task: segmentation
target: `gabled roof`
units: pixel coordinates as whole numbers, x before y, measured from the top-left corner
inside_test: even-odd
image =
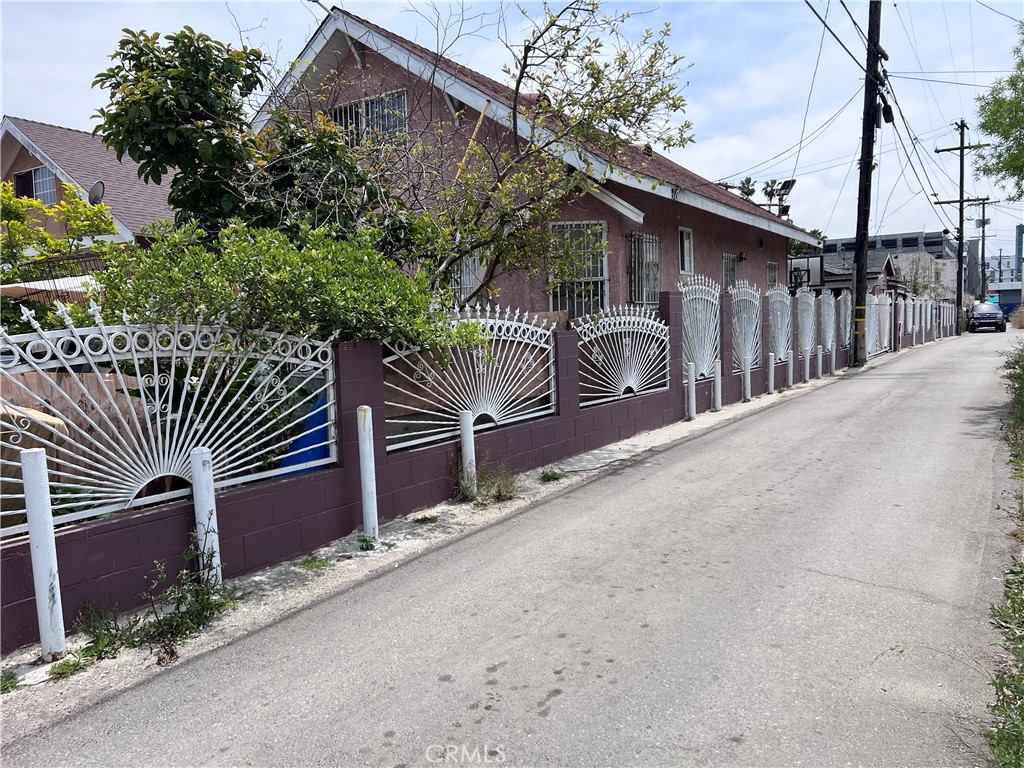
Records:
[[[162,219],[173,219],[174,213],[167,203],[167,187],[146,183],[137,176],[138,164],[126,157],[119,162],[114,151],[103,144],[101,138],[90,133],[16,117],[4,116],[0,126],[0,139],[10,135],[24,146],[62,181],[74,185],[83,199],[87,198],[88,191],[97,180],[104,183],[103,203],[109,206],[120,234],[128,241],[139,235],[144,227]]]
[[[488,117],[510,128],[513,89],[377,25],[335,7],[312,36],[295,63],[276,88],[275,99],[284,99],[317,60],[332,49],[337,50],[339,61],[351,53],[358,57],[361,44],[479,112],[489,102]],[[767,211],[759,206],[684,168],[665,156],[632,148],[626,149],[614,163],[583,146],[565,155],[566,162],[576,165],[580,153],[604,176],[628,187],[655,194],[745,224],[815,246],[820,244],[815,236]],[[261,130],[271,118],[271,104],[269,98],[254,120],[255,129]],[[529,130],[524,126],[519,129],[524,134]],[[624,207],[629,204],[616,198]]]
[[[833,277],[847,277],[853,275],[854,263],[854,255],[851,251],[844,254],[831,254],[823,256],[823,270],[826,275]],[[892,256],[887,251],[868,252],[868,276],[876,276],[884,272],[887,265],[891,267],[891,274],[896,272]]]

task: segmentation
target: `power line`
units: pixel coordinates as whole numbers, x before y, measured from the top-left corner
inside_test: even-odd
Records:
[[[812,5],[809,0],[804,0],[805,3],[822,23],[829,32],[838,43],[859,68],[862,72],[866,72],[865,68],[827,23]]]
[[[1017,23],[1021,23],[1021,20],[1013,17],[993,7],[988,5],[980,0],[976,0],[977,3],[982,6],[993,12],[998,14]]]
[[[963,82],[929,78],[915,77],[903,75],[898,75],[890,73],[889,76],[895,79],[911,80],[932,83],[948,84],[966,87],[983,88],[991,88],[990,84],[967,83]]]
[[[867,37],[861,28],[853,15],[847,6],[844,0],[840,0],[840,2],[861,38],[864,43],[867,44]]]
[[[808,115],[815,82],[821,58],[825,36],[825,29],[823,28],[820,39],[817,54],[805,107],[805,112],[803,117],[800,138],[797,151],[792,178],[796,178],[802,147],[804,140]],[[827,19],[830,3],[826,3],[825,18]]]

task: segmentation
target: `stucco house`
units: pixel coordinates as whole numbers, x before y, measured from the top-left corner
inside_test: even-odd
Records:
[[[579,237],[581,262],[589,263],[576,284],[549,291],[543,280],[528,280],[521,274],[498,275],[501,304],[537,311],[553,311],[572,317],[623,304],[657,305],[659,291],[674,290],[682,278],[701,273],[728,287],[743,279],[763,288],[786,281],[788,240],[818,246],[818,239],[794,224],[696,174],[648,147],[637,147],[610,162],[582,147],[574,148],[607,178],[593,193],[563,208],[554,226],[570,235],[578,231],[599,232],[605,247],[592,250],[587,237]],[[371,130],[376,134],[401,133],[411,137],[438,136],[437,127],[444,124],[452,141],[507,141],[511,134],[512,89],[446,57],[335,7],[310,39],[272,98],[274,107],[296,105],[298,94],[323,93],[315,107],[358,138]],[[273,118],[269,102],[254,120],[260,131]],[[471,270],[458,290],[471,290],[475,277]],[[331,88],[324,88],[326,73],[331,73]]]

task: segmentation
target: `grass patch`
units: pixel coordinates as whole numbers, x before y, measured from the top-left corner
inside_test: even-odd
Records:
[[[412,519],[412,522],[419,525],[424,525],[436,523],[439,520],[438,515],[422,515]]]
[[[542,471],[540,474],[540,480],[545,483],[556,482],[562,479],[566,476],[565,472],[558,470],[548,469]]]
[[[86,669],[91,665],[91,661],[76,655],[74,655],[51,665],[48,672],[49,676],[55,680],[61,680],[66,679]]]
[[[986,732],[992,756],[1004,768],[1016,768],[1024,764],[1024,562],[1015,557],[1004,577],[1004,603],[992,607],[992,622],[1003,634],[1003,647],[1009,655],[1008,663],[993,677],[992,684],[995,689],[995,702],[989,707],[997,719],[997,724]],[[1004,366],[1010,398],[1008,406],[1009,413],[1003,432],[1011,453],[1012,476],[1017,483],[1014,493],[1014,505],[1009,511],[1020,527],[1024,525],[1024,344],[1018,342],[1007,356]]]
[[[385,549],[389,551],[397,546],[397,543],[392,541],[386,540],[380,540],[379,542]]]
[[[330,567],[331,561],[327,558],[311,555],[298,563],[298,567],[308,571],[317,571],[326,569]]]
[[[0,695],[10,693],[18,687],[18,677],[10,670],[5,670],[0,677]]]

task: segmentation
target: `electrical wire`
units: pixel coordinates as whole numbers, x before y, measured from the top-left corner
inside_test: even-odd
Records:
[[[1016,23],[1020,23],[1022,19],[1015,18],[993,7],[988,5],[980,0],[975,0],[978,4],[993,12],[998,14]]]
[[[853,15],[847,6],[844,0],[840,0],[840,3],[846,12],[865,45],[867,44],[867,37],[861,28]]]
[[[800,138],[796,155],[793,172],[791,178],[796,178],[799,165],[800,157],[805,136],[807,122],[811,100],[821,58],[825,36],[825,29],[823,28],[819,42],[819,46],[813,71],[803,117]],[[825,15],[825,19],[827,20],[830,4],[830,2],[826,4]]]
[[[827,21],[823,18],[808,0],[803,0],[807,6],[822,23],[832,36],[854,62],[862,72],[866,72],[865,65],[860,62],[838,36],[832,28],[828,25]]]

